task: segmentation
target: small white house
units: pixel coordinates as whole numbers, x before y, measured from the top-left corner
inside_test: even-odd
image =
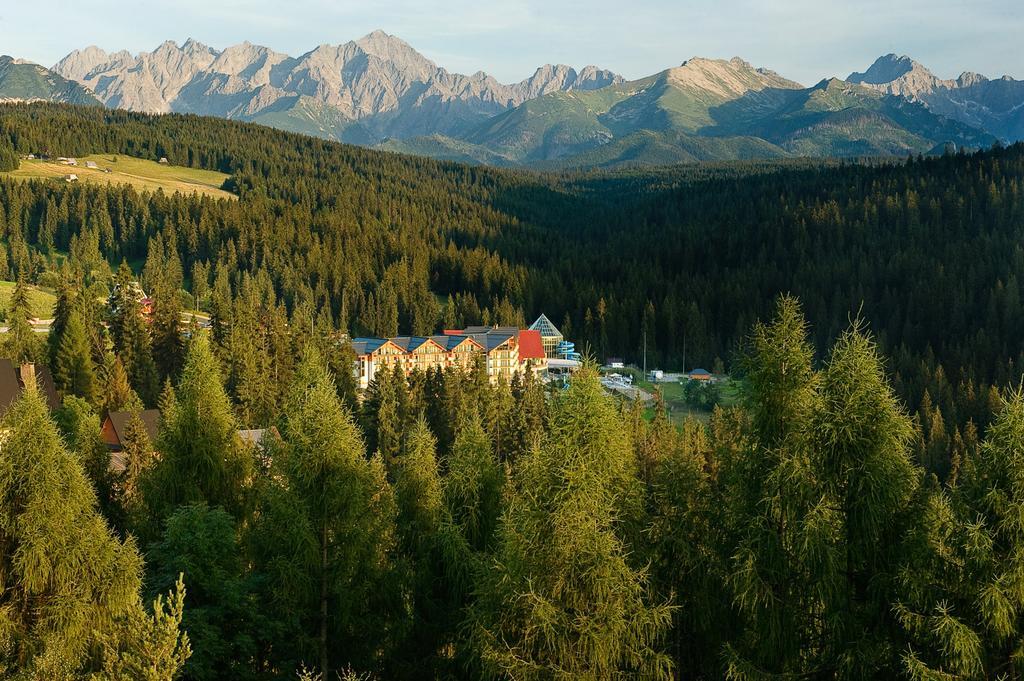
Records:
[[[72,174],[67,174],[65,177],[65,182],[70,183],[77,182],[78,178],[76,174],[70,173]]]
[[[161,157],[159,160],[159,164],[165,165],[169,165],[169,160],[165,157]]]
[[[86,161],[85,164],[86,168],[93,169],[97,169],[98,167],[97,163],[93,161]]]

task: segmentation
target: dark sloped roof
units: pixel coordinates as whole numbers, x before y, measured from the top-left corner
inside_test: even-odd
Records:
[[[396,345],[406,352],[412,352],[417,349],[429,340],[428,338],[419,336],[400,336],[389,339],[391,343]]]
[[[159,409],[147,409],[138,413],[151,443],[155,442],[158,434],[161,416]],[[114,411],[107,414],[119,443],[124,441],[127,425],[131,417],[134,412],[128,411]]]
[[[470,337],[462,334],[450,333],[446,331],[446,335],[432,336],[431,339],[447,351],[451,351],[466,342],[477,344],[477,341]]]
[[[17,366],[9,359],[0,359],[0,416],[4,415],[10,407],[20,396],[25,386],[25,382],[21,374],[22,366]],[[40,365],[33,365],[36,388],[41,392],[51,411],[57,409],[60,405],[58,396],[52,376],[47,367]]]
[[[497,333],[493,332],[481,334],[475,334],[469,335],[472,339],[481,345],[484,349],[488,353],[504,344],[512,338],[512,334]]]
[[[22,389],[13,365],[11,361],[7,359],[0,359],[0,415],[6,414],[9,408],[20,395]]]
[[[352,345],[353,349],[357,355],[363,355],[372,353],[387,343],[387,339],[373,338],[356,338],[352,340]]]

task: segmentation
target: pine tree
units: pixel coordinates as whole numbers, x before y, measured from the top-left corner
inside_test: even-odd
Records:
[[[203,501],[212,506],[220,506],[237,517],[243,510],[243,487],[253,464],[238,441],[237,428],[231,404],[221,381],[219,368],[206,335],[201,334],[192,340],[173,404],[163,412],[157,447],[162,456],[145,483],[147,504],[159,516],[167,517],[178,505]]]
[[[104,378],[104,383],[100,400],[100,412],[105,413],[116,411],[139,411],[144,408],[141,400],[130,385],[127,373],[121,360],[109,352],[105,359],[103,370]]]
[[[63,392],[79,396],[91,403],[97,403],[97,389],[90,349],[83,320],[78,310],[73,309],[68,317],[55,359],[53,375],[57,388]]]
[[[740,632],[726,647],[726,675],[741,679],[765,674],[832,674],[842,678],[862,678],[883,670],[889,676],[900,666],[889,635],[893,628],[892,607],[904,536],[921,472],[911,462],[912,424],[887,384],[876,348],[857,323],[837,341],[821,374],[812,372],[805,323],[795,300],[782,298],[773,324],[755,329],[752,354],[746,358],[752,414],[751,449],[729,468],[731,514],[738,543],[727,580],[742,618]]]
[[[486,675],[526,679],[572,678],[577,679],[639,678],[671,678],[671,662],[657,648],[671,621],[671,607],[650,604],[646,574],[629,566],[627,545],[619,534],[618,512],[636,484],[631,444],[616,419],[616,409],[603,393],[595,368],[588,366],[577,373],[569,389],[553,404],[552,430],[540,448],[525,458],[516,472],[515,491],[504,513],[493,562],[475,588],[476,603],[472,606],[473,639]]]
[[[274,455],[272,477],[275,481],[264,490],[261,516],[255,529],[257,558],[271,577],[272,591],[267,597],[275,606],[278,618],[297,627],[288,633],[292,650],[316,657],[326,677],[347,662],[365,669],[374,665],[378,652],[389,648],[388,637],[394,634],[397,604],[391,571],[396,515],[395,501],[379,456],[367,460],[358,428],[340,401],[330,375],[316,351],[309,347],[298,369],[286,403],[280,430],[285,445]]]
[[[809,440],[806,426],[817,402],[817,378],[812,367],[813,350],[809,342],[806,322],[796,300],[785,296],[778,301],[773,322],[755,326],[742,364],[747,378],[745,405],[751,421],[743,453],[722,463],[729,525],[725,530],[730,559],[725,580],[740,617],[740,625],[725,646],[726,671],[738,679],[757,670],[778,674],[804,672],[803,650],[816,630],[816,603],[809,566],[795,558],[801,545],[800,525],[814,499],[810,484]]]
[[[16,283],[9,305],[7,313],[7,322],[8,330],[3,339],[3,348],[4,356],[12,360],[16,364],[41,361],[43,354],[43,345],[39,335],[34,332],[30,322],[33,317],[29,295],[29,290],[23,279],[19,278]]]
[[[152,614],[147,614],[141,607],[132,610],[127,617],[118,622],[113,632],[100,635],[102,672],[97,676],[105,681],[169,681],[178,678],[192,653],[188,635],[182,628],[186,591],[180,574],[173,591],[169,592],[166,599],[161,595],[152,602]]]
[[[90,648],[98,643],[97,635],[113,633],[115,622],[140,608],[138,597],[142,560],[131,539],[121,542],[113,535],[97,508],[96,496],[79,462],[65,448],[49,415],[43,397],[31,388],[12,407],[2,423],[7,432],[0,463],[0,542],[4,547],[4,589],[0,599],[0,671],[4,676],[28,675],[34,678],[64,678],[82,668]]]
[[[825,625],[821,638],[823,663],[844,678],[863,678],[883,671],[894,676],[899,670],[890,634],[894,627],[892,604],[903,550],[902,543],[912,521],[910,511],[923,472],[911,462],[912,423],[888,383],[876,345],[857,321],[837,340],[821,373],[820,400],[809,424],[812,435],[812,469],[818,474],[817,499],[803,522],[806,527],[804,551],[820,594]]]
[[[181,368],[184,352],[184,345],[181,326],[181,304],[178,291],[162,277],[154,289],[152,323],[151,321],[153,354],[157,361],[157,367],[161,380],[176,377]]]
[[[1024,629],[1024,595],[1017,586],[1024,582],[1024,567],[1019,558],[1024,542],[1024,530],[1019,522],[1024,506],[1024,396],[1019,389],[998,400],[1003,405],[979,450],[966,450],[956,485],[949,490],[931,489],[917,510],[921,521],[912,535],[912,551],[902,574],[903,593],[896,612],[912,639],[903,656],[906,672],[911,678],[1013,678],[1023,673],[1021,635]]]
[[[449,513],[470,547],[478,552],[491,549],[501,511],[501,504],[505,479],[504,470],[492,455],[490,442],[478,418],[474,415],[456,438],[448,462],[448,474],[445,479],[444,492]]]
[[[403,648],[406,652],[400,659],[407,667],[403,673],[414,676],[434,675],[443,669],[447,655],[443,650],[454,640],[456,627],[461,621],[459,609],[462,604],[465,587],[465,546],[455,534],[444,500],[436,453],[436,441],[422,416],[407,433],[402,454],[397,463],[395,489],[398,512],[397,523],[400,549],[410,563],[411,577],[412,621]]]

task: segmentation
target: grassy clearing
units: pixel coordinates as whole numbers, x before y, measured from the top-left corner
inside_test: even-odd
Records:
[[[686,402],[684,394],[684,384],[677,382],[659,383],[655,384],[642,380],[638,385],[643,389],[653,393],[656,389],[661,391],[668,411],[669,418],[678,425],[682,425],[687,419],[695,419],[705,423],[709,421],[711,412],[691,406]],[[738,402],[740,395],[740,382],[726,377],[717,384],[720,396],[719,403],[721,407],[729,407],[734,405]],[[653,407],[644,411],[647,418],[653,418]]]
[[[38,318],[45,319],[51,318],[56,300],[55,294],[51,291],[34,286],[29,286],[29,298],[33,315]],[[15,282],[0,281],[0,310],[7,311],[15,286]]]
[[[166,192],[195,193],[215,198],[236,199],[234,195],[219,188],[229,176],[219,172],[164,164],[123,155],[97,154],[78,158],[78,165],[73,167],[48,160],[22,160],[18,170],[4,173],[0,175],[22,179],[48,179],[62,182],[69,173],[77,175],[79,182],[111,185],[128,184],[141,191],[154,191],[161,189]],[[86,161],[96,162],[98,169],[86,168]]]

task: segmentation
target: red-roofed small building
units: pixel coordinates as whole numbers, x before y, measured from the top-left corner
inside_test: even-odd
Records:
[[[525,363],[536,372],[545,370],[547,366],[547,357],[540,330],[519,330],[519,356],[521,363]]]

